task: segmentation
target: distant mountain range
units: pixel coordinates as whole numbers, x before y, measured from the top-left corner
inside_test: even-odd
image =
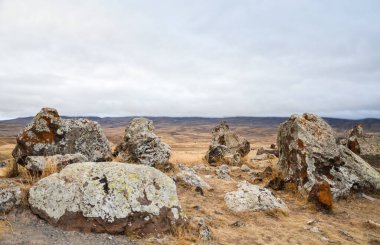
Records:
[[[271,128],[277,128],[279,124],[287,120],[287,117],[238,117],[216,118],[190,117],[147,117],[153,120],[157,128],[170,125],[214,125],[224,120],[228,123],[235,126],[249,126]],[[360,123],[363,125],[366,132],[373,132],[380,133],[380,119],[376,119],[372,118],[356,120],[333,118],[324,118],[334,129],[340,132],[350,129],[356,124]],[[27,124],[34,118],[32,117],[20,118],[0,121],[0,135],[7,136],[15,135]],[[99,122],[104,127],[114,128],[121,127],[125,127],[133,117],[82,117]],[[61,116],[64,118],[81,118],[79,117],[69,117]]]

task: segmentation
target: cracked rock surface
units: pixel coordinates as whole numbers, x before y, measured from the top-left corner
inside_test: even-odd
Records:
[[[34,118],[32,122],[24,128],[24,129],[17,137],[17,144],[12,153],[13,156],[19,164],[26,165],[25,160],[27,156],[52,156],[58,154],[62,155],[80,153],[89,159],[89,161],[106,161],[111,160],[112,154],[110,145],[103,131],[98,123],[87,119],[64,119],[59,116],[57,110],[50,108],[43,108]]]
[[[230,131],[229,127],[226,122],[223,121],[220,125],[216,126],[212,131],[212,140],[207,153],[205,157],[210,165],[219,165],[223,164],[234,165],[239,165],[242,157],[245,157],[250,151],[250,143],[244,138],[231,131]]]
[[[134,234],[140,236],[152,233],[170,232],[177,225],[183,224],[183,217],[177,195],[175,184],[173,180],[158,170],[147,166],[123,163],[107,162],[96,163],[92,162],[76,163],[67,166],[60,173],[56,173],[42,179],[30,189],[29,198],[30,207],[33,212],[49,222],[50,224],[62,227],[66,229],[96,232],[107,232],[113,234]]]
[[[312,189],[315,185],[319,186],[326,181],[334,198],[344,197],[349,195],[352,190],[380,190],[380,174],[365,161],[346,147],[336,143],[335,133],[331,127],[321,118],[312,114],[306,113],[302,115],[293,115],[285,122],[280,125],[277,138],[279,150],[279,159],[278,166],[287,181],[294,182],[302,193],[309,194]]]
[[[154,128],[153,123],[151,120],[144,118],[134,118],[130,123],[125,130],[124,142],[118,145],[115,150],[113,154],[116,157],[121,161],[125,162],[141,164],[149,166],[154,166],[158,164],[162,164],[166,163],[169,159],[171,154],[171,150],[169,145],[161,141],[159,137],[154,133]]]

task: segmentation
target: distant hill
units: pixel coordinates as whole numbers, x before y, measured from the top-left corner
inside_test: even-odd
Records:
[[[288,119],[285,117],[238,117],[216,118],[190,117],[147,117],[153,120],[156,128],[165,127],[169,125],[189,126],[194,125],[214,125],[224,120],[228,123],[235,127],[240,126],[250,126],[258,128],[269,128],[276,129],[279,125],[281,123]],[[356,120],[333,118],[324,118],[333,128],[339,132],[343,132],[351,128],[356,124],[359,123],[363,124],[365,132],[380,133],[380,119],[364,119]],[[24,118],[20,118],[0,121],[0,136],[7,137],[15,136],[26,125],[32,121],[33,117],[26,117]],[[133,117],[82,117],[99,122],[103,127],[112,128],[125,127]],[[78,117],[67,117],[63,116],[63,118],[80,118]]]

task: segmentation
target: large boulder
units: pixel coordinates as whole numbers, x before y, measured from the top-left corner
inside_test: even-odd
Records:
[[[380,166],[380,136],[368,134],[364,133],[362,124],[357,124],[350,132],[347,141],[347,145],[350,150],[359,155],[365,160],[371,164],[378,166]]]
[[[160,165],[166,163],[169,159],[171,154],[171,150],[168,144],[162,142],[158,136],[154,132],[154,128],[153,123],[151,120],[144,118],[134,118],[129,124],[125,130],[124,141],[115,148],[114,155],[119,161],[141,164],[149,166],[153,166]]]
[[[21,202],[22,196],[22,192],[19,184],[14,181],[10,180],[0,179],[0,214],[6,213],[12,210],[13,208],[18,206]]]
[[[353,189],[370,190],[380,190],[380,173],[375,170],[366,162],[343,145],[337,144],[334,132],[330,126],[321,118],[312,114],[305,113],[301,116],[297,115],[293,115],[285,122],[281,124],[279,128],[277,141],[279,149],[279,159],[278,166],[287,181],[294,182],[303,193],[308,194],[318,193],[318,191],[311,192],[312,189],[317,190],[321,190],[320,186],[324,187],[324,193],[330,192],[325,188],[330,188],[333,197],[336,198],[347,196]],[[327,186],[322,182],[328,182]],[[311,198],[308,199],[314,199],[319,197]]]
[[[275,197],[269,190],[256,185],[252,185],[246,181],[242,181],[238,183],[238,190],[226,193],[224,200],[230,209],[235,212],[256,211],[276,210],[277,209],[285,210],[287,207],[285,203],[280,199]]]
[[[229,127],[224,120],[220,125],[216,126],[212,131],[212,140],[207,153],[205,157],[210,165],[222,165],[220,164],[237,165],[241,163],[241,157],[245,157],[250,151],[250,144],[247,140],[233,132],[230,131]]]
[[[80,153],[87,157],[90,161],[104,161],[111,160],[112,154],[110,145],[106,137],[98,123],[85,119],[65,119],[61,118],[56,110],[51,108],[43,108],[17,137],[17,144],[12,154],[18,163],[25,165],[25,159],[29,156],[50,156],[58,154],[71,154]]]
[[[96,232],[107,232],[113,234],[125,234],[141,236],[152,233],[161,233],[173,231],[174,226],[182,224],[184,220],[177,194],[175,184],[173,180],[155,168],[141,165],[111,162],[96,163],[92,162],[76,163],[67,166],[60,173],[56,173],[42,179],[31,188],[29,194],[29,203],[32,211],[53,225],[68,229]]]

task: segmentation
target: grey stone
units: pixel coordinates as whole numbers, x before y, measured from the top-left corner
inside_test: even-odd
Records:
[[[237,134],[230,131],[229,127],[226,122],[222,122],[221,124],[215,127],[212,131],[212,140],[210,145],[205,157],[210,165],[219,165],[223,164],[234,165],[239,165],[242,157],[245,157],[250,151],[250,143],[245,139]]]
[[[231,210],[235,212],[254,211],[261,211],[277,209],[282,209],[286,211],[287,207],[284,202],[280,199],[275,197],[269,190],[256,185],[252,185],[246,181],[242,181],[238,183],[238,190],[229,192],[225,195],[224,199],[227,205]]]
[[[26,165],[25,160],[27,156],[52,156],[58,154],[62,155],[80,153],[87,157],[91,161],[102,161],[111,160],[112,154],[110,145],[99,124],[96,122],[85,119],[65,119],[61,118],[56,110],[51,108],[43,108],[34,118],[32,122],[24,128],[24,129],[17,137],[17,144],[12,153],[13,156],[19,164]]]
[[[121,161],[126,162],[141,164],[149,166],[161,165],[165,163],[169,160],[171,153],[171,149],[169,145],[161,141],[159,137],[154,133],[154,129],[153,122],[145,118],[134,118],[130,123],[125,130],[124,141],[117,146],[113,154]]]
[[[329,125],[321,118],[312,114],[305,113],[303,116],[293,115],[285,122],[280,125],[277,139],[279,150],[279,157],[278,166],[286,180],[295,183],[301,192],[307,194],[312,190],[313,186],[317,186],[324,182],[327,182],[334,198],[344,197],[348,195],[352,189],[371,190],[380,190],[380,174],[365,161],[346,147],[336,143],[335,133]]]
[[[169,232],[177,225],[183,223],[183,216],[178,198],[174,181],[163,173],[154,168],[142,165],[111,162],[96,163],[92,162],[76,163],[67,166],[60,173],[56,173],[40,180],[29,191],[29,203],[32,211],[53,225],[60,226],[66,229],[73,229],[96,232],[106,232],[114,234],[133,234],[141,236],[151,233]]]
[[[0,213],[7,213],[17,206],[20,205],[22,196],[20,185],[14,181],[10,180],[0,179]]]

